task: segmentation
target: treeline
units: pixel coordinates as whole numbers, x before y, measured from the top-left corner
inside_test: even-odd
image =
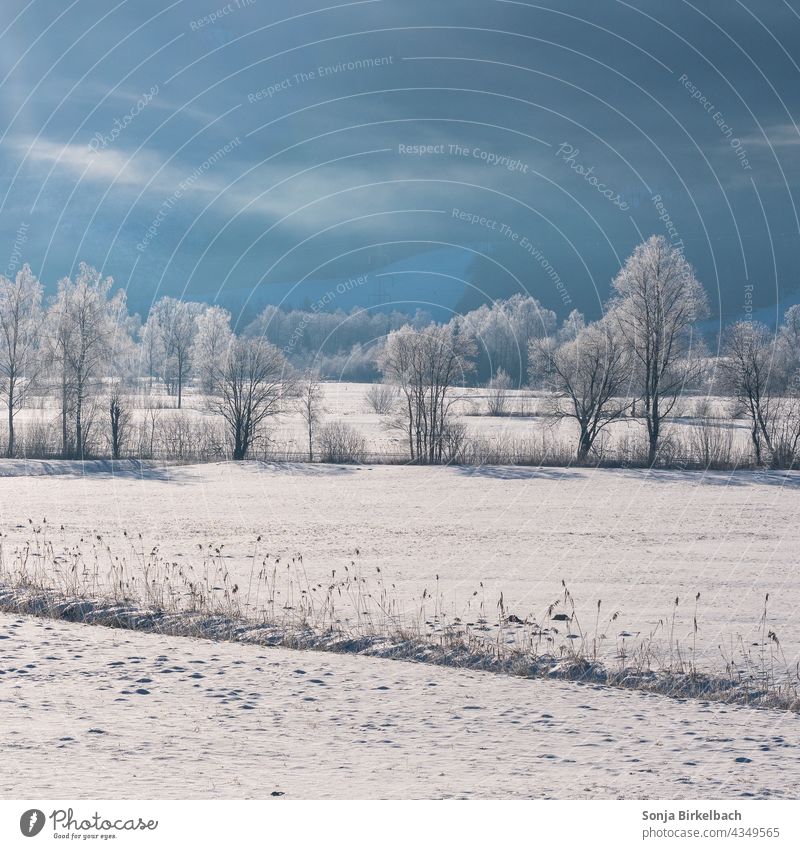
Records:
[[[601,320],[587,324],[576,311],[553,333],[553,321],[541,321],[541,314],[508,314],[508,323],[521,333],[516,347],[500,348],[492,335],[490,346],[480,334],[487,324],[476,325],[473,313],[453,319],[448,325],[414,330],[409,327],[391,332],[377,360],[386,379],[399,388],[401,398],[394,421],[407,437],[410,457],[421,462],[441,462],[464,456],[465,427],[453,414],[453,386],[467,384],[479,366],[478,350],[500,350],[506,358],[491,363],[488,393],[489,411],[500,412],[508,390],[518,383],[503,369],[507,362],[527,361],[530,385],[549,390],[551,416],[573,420],[578,432],[574,459],[581,463],[589,461],[600,436],[624,415],[642,420],[646,431],[645,466],[658,464],[668,423],[680,399],[690,392],[731,397],[726,416],[747,418],[754,463],[779,468],[793,468],[800,460],[800,305],[789,309],[776,332],[751,319],[735,322],[723,331],[717,355],[711,355],[698,331],[698,323],[708,315],[707,295],[681,251],[655,235],[636,249],[612,282],[612,293]],[[479,317],[496,314],[495,310],[477,311]]]
[[[101,424],[111,457],[154,452],[155,417],[149,429],[134,422],[134,407],[153,409],[155,397],[165,392],[180,410],[188,387],[201,394],[208,419],[200,436],[186,423],[165,444],[194,440],[204,443],[203,451],[240,459],[249,456],[273,415],[290,409],[301,414],[307,433],[308,459],[343,456],[365,447],[359,436],[338,425],[321,428],[320,379],[383,381],[390,388],[373,392],[372,402],[388,428],[400,433],[410,461],[433,463],[459,461],[468,456],[466,426],[456,412],[456,387],[485,385],[489,413],[503,414],[511,390],[526,386],[547,390],[551,417],[572,419],[578,427],[574,458],[581,463],[596,460],[600,436],[617,420],[627,416],[642,422],[647,442],[645,463],[659,463],[667,422],[685,393],[715,394],[733,399],[725,411],[730,418],[747,417],[754,463],[787,467],[797,464],[800,445],[800,306],[791,307],[776,332],[754,321],[740,321],[726,328],[715,354],[709,352],[697,326],[708,314],[707,295],[684,256],[661,237],[652,237],[636,249],[614,280],[602,320],[588,323],[574,310],[562,324],[531,296],[517,295],[438,324],[420,311],[413,316],[356,309],[349,313],[267,308],[252,324],[236,333],[229,312],[217,306],[164,297],[155,302],[144,320],[128,313],[124,292],[90,266],[82,263],[75,278],[62,278],[51,298],[26,264],[12,280],[0,276],[0,392],[7,412],[6,455],[44,454],[83,458],[101,451],[96,435]],[[58,444],[39,436],[19,447],[16,417],[25,406],[52,408]]]
[[[398,311],[386,312],[355,308],[349,312],[338,310],[331,312],[298,309],[286,310],[269,305],[244,331],[248,336],[261,336],[282,350],[297,368],[314,367],[325,379],[370,382],[380,379],[375,350],[391,332],[407,326],[419,331],[433,324],[431,314],[419,309],[412,315]],[[506,300],[497,301],[452,319],[455,323],[468,328],[478,342],[475,354],[475,367],[472,379],[478,383],[485,383],[501,368],[517,386],[527,383],[528,367],[528,347],[530,340],[551,334],[557,327],[556,314],[528,295],[517,294]]]

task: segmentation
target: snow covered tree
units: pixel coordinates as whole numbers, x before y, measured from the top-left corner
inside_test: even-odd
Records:
[[[584,315],[578,309],[573,309],[563,323],[558,333],[558,341],[565,342],[573,340],[586,326]]]
[[[232,339],[231,316],[228,311],[218,306],[204,306],[196,319],[196,330],[190,353],[190,358],[199,381],[201,390],[207,395],[213,393],[215,375],[228,351]]]
[[[169,393],[177,396],[177,407],[181,409],[183,390],[190,374],[192,364],[191,353],[197,330],[197,317],[201,310],[201,305],[165,296],[153,304],[143,331],[143,341],[149,346],[153,346],[153,357],[157,359],[163,381]]]
[[[780,339],[785,351],[785,355],[789,369],[789,379],[793,394],[800,394],[800,304],[792,306],[786,311],[783,324],[780,329]]]
[[[707,299],[702,286],[697,280],[693,270],[680,251],[660,236],[653,236],[637,247],[613,282],[614,297],[611,312],[632,359],[632,369],[638,380],[637,393],[642,397],[648,436],[648,465],[655,462],[665,419],[673,409],[681,393],[689,383],[699,378],[702,368],[699,352],[701,346],[695,332],[695,323],[707,314]]]
[[[785,367],[775,335],[763,323],[750,321],[739,321],[727,329],[723,338],[723,356],[720,362],[721,371],[726,378],[729,389],[747,413],[750,423],[750,431],[756,463],[761,466],[764,461],[764,447],[771,459],[775,453],[774,434],[776,425],[781,415],[781,393],[785,380]]]
[[[152,391],[153,381],[161,374],[161,363],[163,344],[162,335],[157,316],[151,310],[146,321],[141,326],[138,333],[139,343],[140,372],[144,372],[147,377],[148,385],[148,391]]]
[[[398,425],[407,435],[411,459],[423,463],[437,463],[447,459],[448,440],[451,435],[451,417],[454,398],[452,389],[474,370],[475,342],[468,333],[460,332],[452,323],[444,326],[431,325],[419,331],[407,326],[389,334],[379,358],[379,366],[386,380],[399,388],[403,399]]]
[[[324,413],[322,387],[318,373],[310,369],[302,377],[298,384],[297,391],[297,406],[306,428],[308,440],[308,456],[309,462],[313,462],[314,456],[313,446],[317,428]]]
[[[48,311],[49,344],[53,363],[57,370],[61,399],[62,455],[83,457],[86,452],[88,432],[87,426],[91,420],[90,404],[102,383],[113,371],[113,364],[122,346],[127,344],[127,314],[125,308],[125,293],[121,290],[111,295],[113,279],[109,277],[103,278],[98,271],[85,263],[81,263],[75,282],[66,277],[59,282],[58,291]]]
[[[533,297],[517,293],[507,300],[499,300],[452,319],[459,331],[474,338],[477,343],[477,377],[481,382],[487,381],[501,369],[509,375],[513,386],[519,386],[526,379],[528,349],[531,340],[550,335],[555,328],[556,316],[554,312],[545,308]]]
[[[26,392],[36,379],[43,364],[40,348],[40,341],[43,317],[42,306],[42,286],[26,263],[17,274],[14,281],[0,275],[0,389],[7,407],[7,457],[13,457],[15,452],[15,417],[24,402]]]

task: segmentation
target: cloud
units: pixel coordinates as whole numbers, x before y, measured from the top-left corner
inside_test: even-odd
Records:
[[[745,136],[742,140],[744,144],[754,147],[766,147],[771,144],[772,148],[791,147],[800,145],[800,129],[794,122],[789,122],[764,127],[764,133],[755,133]]]
[[[133,156],[121,150],[107,149],[94,150],[87,144],[64,144],[41,137],[18,137],[10,142],[9,146],[15,149],[22,158],[33,165],[43,165],[57,170],[62,169],[78,179],[117,185],[142,186],[162,164],[160,158],[152,152],[141,152]]]

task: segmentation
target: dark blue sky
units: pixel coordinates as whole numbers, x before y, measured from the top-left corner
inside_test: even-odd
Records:
[[[798,294],[800,139],[800,4],[797,0],[680,2],[589,0],[533,3],[492,0],[374,0],[347,3],[187,0],[168,2],[76,0],[4,0],[0,36],[0,99],[3,115],[0,154],[0,263],[8,274],[25,258],[50,286],[85,259],[127,287],[132,308],[142,311],[160,293],[217,301],[248,314],[268,302],[298,305],[326,298],[327,307],[431,304],[441,315],[525,289],[563,316],[573,306],[598,316],[617,268],[641,238],[660,232],[682,246],[709,292],[715,317],[741,318],[750,298],[767,319]]]

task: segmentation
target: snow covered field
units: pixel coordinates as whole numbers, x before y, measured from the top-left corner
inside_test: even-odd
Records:
[[[794,714],[715,705],[576,684],[533,681],[385,660],[217,643],[0,615],[0,796],[14,798],[268,798],[277,793],[289,798],[796,798],[800,792],[800,718]]]
[[[668,643],[670,630],[686,651],[694,643],[699,667],[719,668],[727,657],[739,661],[743,652],[759,655],[766,632],[761,621],[768,592],[767,624],[781,644],[769,643],[776,667],[794,666],[800,656],[800,575],[796,567],[799,538],[800,475],[793,473],[696,473],[569,469],[370,467],[311,465],[220,464],[136,469],[131,465],[87,464],[85,476],[72,464],[6,461],[0,462],[0,508],[4,525],[3,554],[6,564],[25,555],[25,543],[43,539],[33,531],[46,519],[46,532],[56,551],[96,550],[102,578],[113,556],[122,556],[136,569],[135,548],[148,552],[157,545],[160,557],[186,570],[200,562],[199,544],[222,548],[216,559],[244,591],[255,563],[277,564],[279,604],[299,592],[298,569],[309,585],[329,585],[332,573],[365,575],[372,588],[379,577],[388,593],[408,614],[418,610],[423,593],[428,593],[426,616],[438,609],[451,618],[477,622],[482,602],[485,619],[496,622],[501,591],[506,612],[544,622],[548,605],[563,597],[562,579],[574,598],[580,626],[586,634],[606,633],[605,650],[612,653],[656,629],[656,643]],[[303,562],[286,567],[299,554]],[[694,635],[695,603],[699,630]]]
[[[2,562],[66,571],[71,550],[99,569],[85,580],[101,589],[108,567],[122,557],[133,572],[155,558],[189,572],[207,555],[245,591],[254,565],[266,561],[287,573],[277,584],[279,606],[300,594],[299,575],[311,586],[348,572],[380,584],[407,613],[417,611],[426,593],[425,612],[480,624],[481,604],[493,640],[501,592],[505,613],[553,626],[608,635],[601,653],[606,663],[655,629],[654,651],[668,654],[670,632],[686,653],[696,644],[697,667],[716,671],[743,652],[783,670],[800,658],[797,617],[800,594],[798,505],[800,474],[707,474],[616,470],[232,464],[163,467],[132,464],[1,461]],[[178,638],[0,614],[1,795],[5,796],[166,797],[420,797],[671,798],[796,797],[800,791],[800,720],[796,713],[728,706],[583,684],[532,680],[391,660]],[[563,579],[574,597],[577,621],[549,622],[548,605],[563,597]],[[762,619],[766,592],[770,594],[766,623]]]
[[[498,448],[516,443],[541,452],[544,446],[570,459],[577,449],[578,427],[572,419],[555,419],[551,414],[554,400],[545,393],[526,390],[509,390],[507,394],[507,415],[490,415],[486,388],[459,387],[455,390],[454,421],[465,426],[470,439],[491,440]],[[343,423],[353,428],[365,441],[368,452],[388,457],[406,458],[407,450],[404,434],[387,426],[393,416],[376,414],[370,407],[366,397],[375,384],[328,381],[321,384],[321,424]],[[152,433],[157,450],[163,450],[165,440],[173,453],[177,445],[176,422],[211,428],[223,426],[220,418],[210,411],[207,399],[194,386],[186,389],[181,410],[176,410],[176,399],[157,386],[151,393],[130,397],[133,421],[143,432],[141,447],[147,450]],[[703,409],[720,440],[730,439],[730,452],[744,463],[750,462],[750,430],[745,420],[730,417],[735,406],[731,398],[688,396],[679,402],[669,423],[668,434],[675,438],[677,452],[692,452],[698,412]],[[289,404],[280,414],[270,419],[268,427],[270,449],[291,459],[304,459],[307,454],[307,429],[299,411]],[[37,398],[19,412],[17,419],[18,435],[49,433],[51,451],[58,452],[60,423],[58,407],[54,399],[45,396]],[[602,444],[610,451],[643,444],[646,434],[644,419],[624,417],[609,426],[599,438],[598,447]],[[106,413],[103,408],[96,415],[96,449],[104,455],[108,455]],[[126,449],[135,453],[136,439]]]

